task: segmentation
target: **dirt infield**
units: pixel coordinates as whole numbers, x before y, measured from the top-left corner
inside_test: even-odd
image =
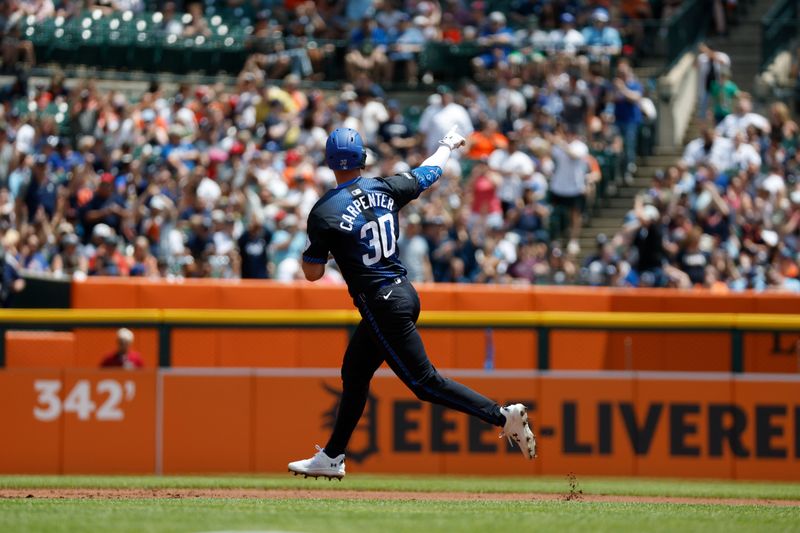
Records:
[[[9,499],[37,498],[48,499],[137,499],[160,498],[176,499],[199,498],[280,499],[338,499],[361,500],[432,501],[513,501],[517,502],[562,501],[620,503],[719,505],[800,506],[800,500],[669,497],[581,494],[515,493],[433,492],[333,490],[223,489],[177,489],[163,488],[141,489],[101,488],[36,488],[32,489],[0,489],[0,498]]]

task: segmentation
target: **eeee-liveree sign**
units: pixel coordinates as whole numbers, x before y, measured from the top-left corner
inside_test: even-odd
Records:
[[[87,380],[78,380],[65,396],[63,402],[60,395],[63,384],[61,380],[42,379],[34,381],[34,390],[38,393],[37,402],[33,409],[33,413],[36,420],[45,422],[57,420],[64,413],[74,413],[79,420],[89,420],[93,414],[96,421],[120,421],[124,419],[123,403],[132,401],[135,397],[136,391],[136,383],[129,380],[122,382],[111,379],[100,380],[95,385],[94,398],[98,400],[99,404],[93,401],[91,382]]]

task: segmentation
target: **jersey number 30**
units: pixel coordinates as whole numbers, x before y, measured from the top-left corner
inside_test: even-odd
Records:
[[[387,213],[376,220],[370,221],[361,227],[361,239],[369,239],[366,246],[370,247],[370,252],[362,255],[362,259],[365,266],[370,266],[380,261],[382,257],[390,257],[396,252],[396,244],[394,230],[394,218],[392,213]]]

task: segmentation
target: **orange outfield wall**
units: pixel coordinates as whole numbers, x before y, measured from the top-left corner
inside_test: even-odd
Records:
[[[348,473],[377,472],[544,475],[630,475],[734,479],[797,480],[800,476],[800,378],[793,376],[733,376],[728,373],[711,374],[599,372],[493,372],[452,371],[447,374],[502,403],[520,401],[528,405],[538,434],[538,459],[529,462],[497,436],[499,429],[460,413],[419,401],[393,375],[381,370],[373,381],[367,406],[348,449]],[[154,371],[0,370],[0,425],[14,429],[14,439],[0,439],[0,474],[13,473],[247,473],[284,472],[288,461],[313,454],[313,444],[325,444],[341,390],[336,370],[273,369],[175,369]]]
[[[577,287],[532,287],[437,284],[419,284],[423,310],[497,310],[677,312],[739,312],[800,313],[800,298],[793,295],[744,293],[720,295],[701,290],[683,291],[663,289],[620,289]],[[76,308],[192,308],[225,309],[352,309],[352,303],[344,286],[304,283],[282,284],[270,281],[189,280],[178,282],[105,278],[93,278],[72,284],[72,306]],[[584,331],[554,331],[550,338],[551,369],[569,369],[725,371],[730,369],[730,339],[727,333],[590,332]],[[173,331],[173,365],[179,367],[338,367],[348,338],[346,330],[185,330]],[[500,369],[535,369],[537,358],[536,333],[531,331],[421,330],[430,358],[441,368],[483,368],[489,341],[494,345],[494,367]],[[748,333],[744,336],[746,372],[798,372],[797,345],[800,339],[797,334]],[[75,331],[76,346],[75,367],[94,367],[113,346],[113,332],[81,329]],[[154,331],[137,331],[136,348],[142,353],[148,366],[156,366],[157,338]]]

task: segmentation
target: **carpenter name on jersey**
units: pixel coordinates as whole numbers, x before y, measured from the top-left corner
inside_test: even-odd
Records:
[[[303,255],[303,261],[323,264],[327,262],[328,254],[332,254],[353,296],[378,287],[407,273],[398,256],[397,240],[399,234],[398,211],[431,185],[441,176],[442,170],[438,167],[420,167],[408,172],[389,177],[371,178],[358,177],[327,192],[315,205],[309,214],[307,227],[308,245]]]
[[[392,211],[394,206],[394,200],[386,194],[379,192],[374,193],[359,194],[354,197],[350,205],[345,208],[347,212],[341,215],[342,221],[339,225],[341,229],[348,231],[352,231],[357,217],[362,214],[365,210],[380,207],[388,211]],[[354,193],[362,192],[357,189]]]

